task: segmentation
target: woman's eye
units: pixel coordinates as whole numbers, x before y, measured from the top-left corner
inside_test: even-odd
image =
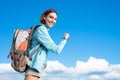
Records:
[[[48,16],[51,18],[53,18],[53,16]]]
[[[50,18],[55,20],[57,19],[52,16],[49,16]]]

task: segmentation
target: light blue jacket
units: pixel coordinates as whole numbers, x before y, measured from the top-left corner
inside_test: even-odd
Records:
[[[32,37],[31,46],[30,44],[29,50],[29,54],[33,51],[41,44],[42,44],[42,46],[39,51],[38,51],[32,56],[32,60],[30,64],[30,68],[33,68],[39,71],[40,73],[42,70],[43,65],[46,65],[46,58],[48,57],[45,57],[49,54],[48,53],[47,54],[48,50],[52,51],[53,53],[60,54],[65,45],[67,40],[63,39],[61,41],[59,45],[56,45],[52,39],[51,38],[48,32],[49,30],[49,29],[46,25],[42,24],[41,26],[36,29]]]

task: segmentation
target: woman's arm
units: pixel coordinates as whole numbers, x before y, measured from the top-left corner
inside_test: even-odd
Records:
[[[57,45],[55,43],[50,36],[46,28],[42,27],[39,27],[35,32],[35,34],[34,34],[37,40],[38,41],[40,41],[38,42],[44,46],[44,47],[53,52],[57,54],[60,54],[64,47],[66,43],[66,41],[68,37],[65,37],[67,35],[64,35],[64,40],[63,38],[60,43]]]

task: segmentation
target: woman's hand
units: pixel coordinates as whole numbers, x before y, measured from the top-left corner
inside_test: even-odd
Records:
[[[66,39],[70,38],[69,37],[69,33],[65,33],[63,38]]]

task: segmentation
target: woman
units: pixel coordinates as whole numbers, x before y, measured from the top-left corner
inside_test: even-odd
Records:
[[[59,46],[58,44],[57,46],[51,38],[48,32],[50,28],[52,28],[56,22],[57,17],[57,13],[56,11],[52,9],[49,9],[45,11],[40,18],[41,26],[36,29],[32,37],[31,44],[29,48],[30,48],[29,50],[29,54],[39,46],[42,45],[42,46],[39,51],[36,52],[33,56],[31,60],[30,67],[25,73],[25,80],[39,80],[40,78],[40,73],[45,69],[46,65],[46,58],[48,50],[52,51],[53,53],[60,54],[65,45],[68,38],[69,38],[69,34],[67,33],[64,34],[63,38],[60,43]]]

